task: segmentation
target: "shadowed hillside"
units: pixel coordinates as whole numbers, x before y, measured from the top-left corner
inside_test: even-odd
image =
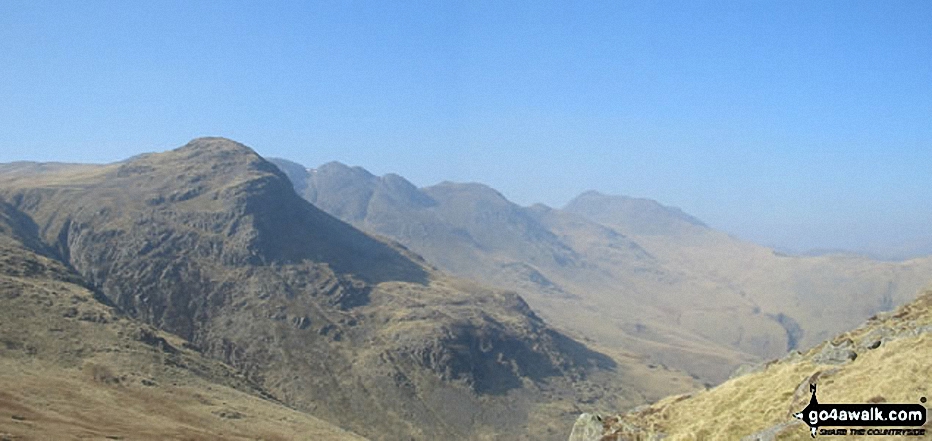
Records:
[[[51,256],[55,253],[34,239],[34,224],[3,202],[0,206],[0,438],[8,440],[89,439],[283,440],[302,439],[333,440],[360,440],[364,439],[325,422],[282,405],[232,367],[202,356],[190,342],[127,317],[88,286],[80,275]]]

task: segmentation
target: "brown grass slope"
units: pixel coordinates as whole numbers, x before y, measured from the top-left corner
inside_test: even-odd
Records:
[[[231,367],[196,353],[187,341],[126,317],[113,307],[100,302],[78,274],[47,254],[49,250],[26,245],[20,240],[28,234],[29,225],[6,204],[0,205],[0,440],[132,439],[149,440],[181,439],[188,440],[360,440],[364,439],[320,420],[264,398],[264,392]]]
[[[225,362],[281,402],[373,439],[559,439],[579,405],[625,406],[645,399],[638,392],[622,390],[627,378],[616,362],[549,328],[517,295],[446,277],[403,248],[365,234],[323,212],[300,198],[282,172],[243,145],[220,138],[203,138],[173,151],[140,156],[120,163],[97,167],[45,168],[37,172],[0,174],[0,198],[22,222],[22,235],[75,272],[97,292],[130,317],[178,335],[205,356]],[[656,378],[680,378],[675,374],[657,368]]]
[[[730,380],[712,389],[691,395],[673,396],[619,417],[605,418],[598,424],[600,440],[719,440],[759,439],[800,440],[811,439],[807,425],[791,416],[806,407],[810,397],[808,384],[817,383],[819,403],[920,403],[920,398],[932,396],[932,373],[929,368],[932,357],[932,291],[925,291],[912,302],[893,311],[877,315],[855,330],[841,334],[803,353],[796,352],[780,360],[758,367],[756,371]],[[575,432],[582,434],[587,418],[582,417]],[[875,436],[849,437],[844,439],[879,439]],[[932,429],[932,421],[926,421],[927,435]],[[587,437],[577,437],[577,441],[588,441]]]

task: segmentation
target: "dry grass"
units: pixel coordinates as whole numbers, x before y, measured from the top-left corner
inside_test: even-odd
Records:
[[[784,424],[785,428],[775,430],[778,440],[810,440],[808,427],[791,416],[805,407],[809,398],[808,384],[812,381],[819,385],[818,398],[821,403],[859,403],[883,401],[891,403],[918,403],[921,397],[932,397],[932,374],[929,370],[929,362],[932,358],[932,332],[914,332],[932,325],[932,293],[927,293],[911,304],[894,313],[890,313],[834,340],[850,339],[863,348],[876,338],[878,330],[886,329],[899,336],[873,350],[861,349],[854,361],[841,365],[816,364],[812,358],[824,345],[819,346],[797,358],[791,357],[773,364],[761,371],[733,379],[713,389],[688,397],[670,397],[636,413],[626,415],[623,419],[645,430],[646,434],[663,433],[667,440],[739,439],[753,433]],[[847,439],[878,439],[874,437],[848,437]]]
[[[0,358],[0,438],[12,440],[127,439],[140,440],[334,440],[359,440],[363,439],[303,413],[249,395],[225,386],[194,380],[178,386],[170,385],[171,378],[159,379],[150,387],[138,381],[121,380],[110,367],[99,365],[85,365],[85,370],[64,368],[36,360],[21,360]]]

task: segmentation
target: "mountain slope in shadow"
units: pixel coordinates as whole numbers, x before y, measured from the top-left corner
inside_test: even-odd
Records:
[[[290,408],[271,398],[268,393],[231,366],[203,356],[187,341],[126,316],[95,292],[79,274],[55,258],[53,252],[35,239],[35,225],[8,204],[0,202],[0,438],[14,440],[47,439],[233,440],[252,439],[310,439],[344,441],[365,439],[326,422]]]

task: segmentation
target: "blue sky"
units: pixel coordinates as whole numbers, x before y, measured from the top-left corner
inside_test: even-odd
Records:
[[[283,157],[312,166],[335,159],[379,173],[396,172],[423,186],[446,180],[486,182],[520,204],[539,202],[560,206],[585,189],[652,198],[676,206],[736,236],[789,249],[836,248],[879,250],[932,244],[932,1],[530,2],[168,2],[52,2],[4,0],[0,6],[0,163],[17,160],[110,162],[143,152],[174,148],[197,136],[218,135],[241,141],[267,156]]]

